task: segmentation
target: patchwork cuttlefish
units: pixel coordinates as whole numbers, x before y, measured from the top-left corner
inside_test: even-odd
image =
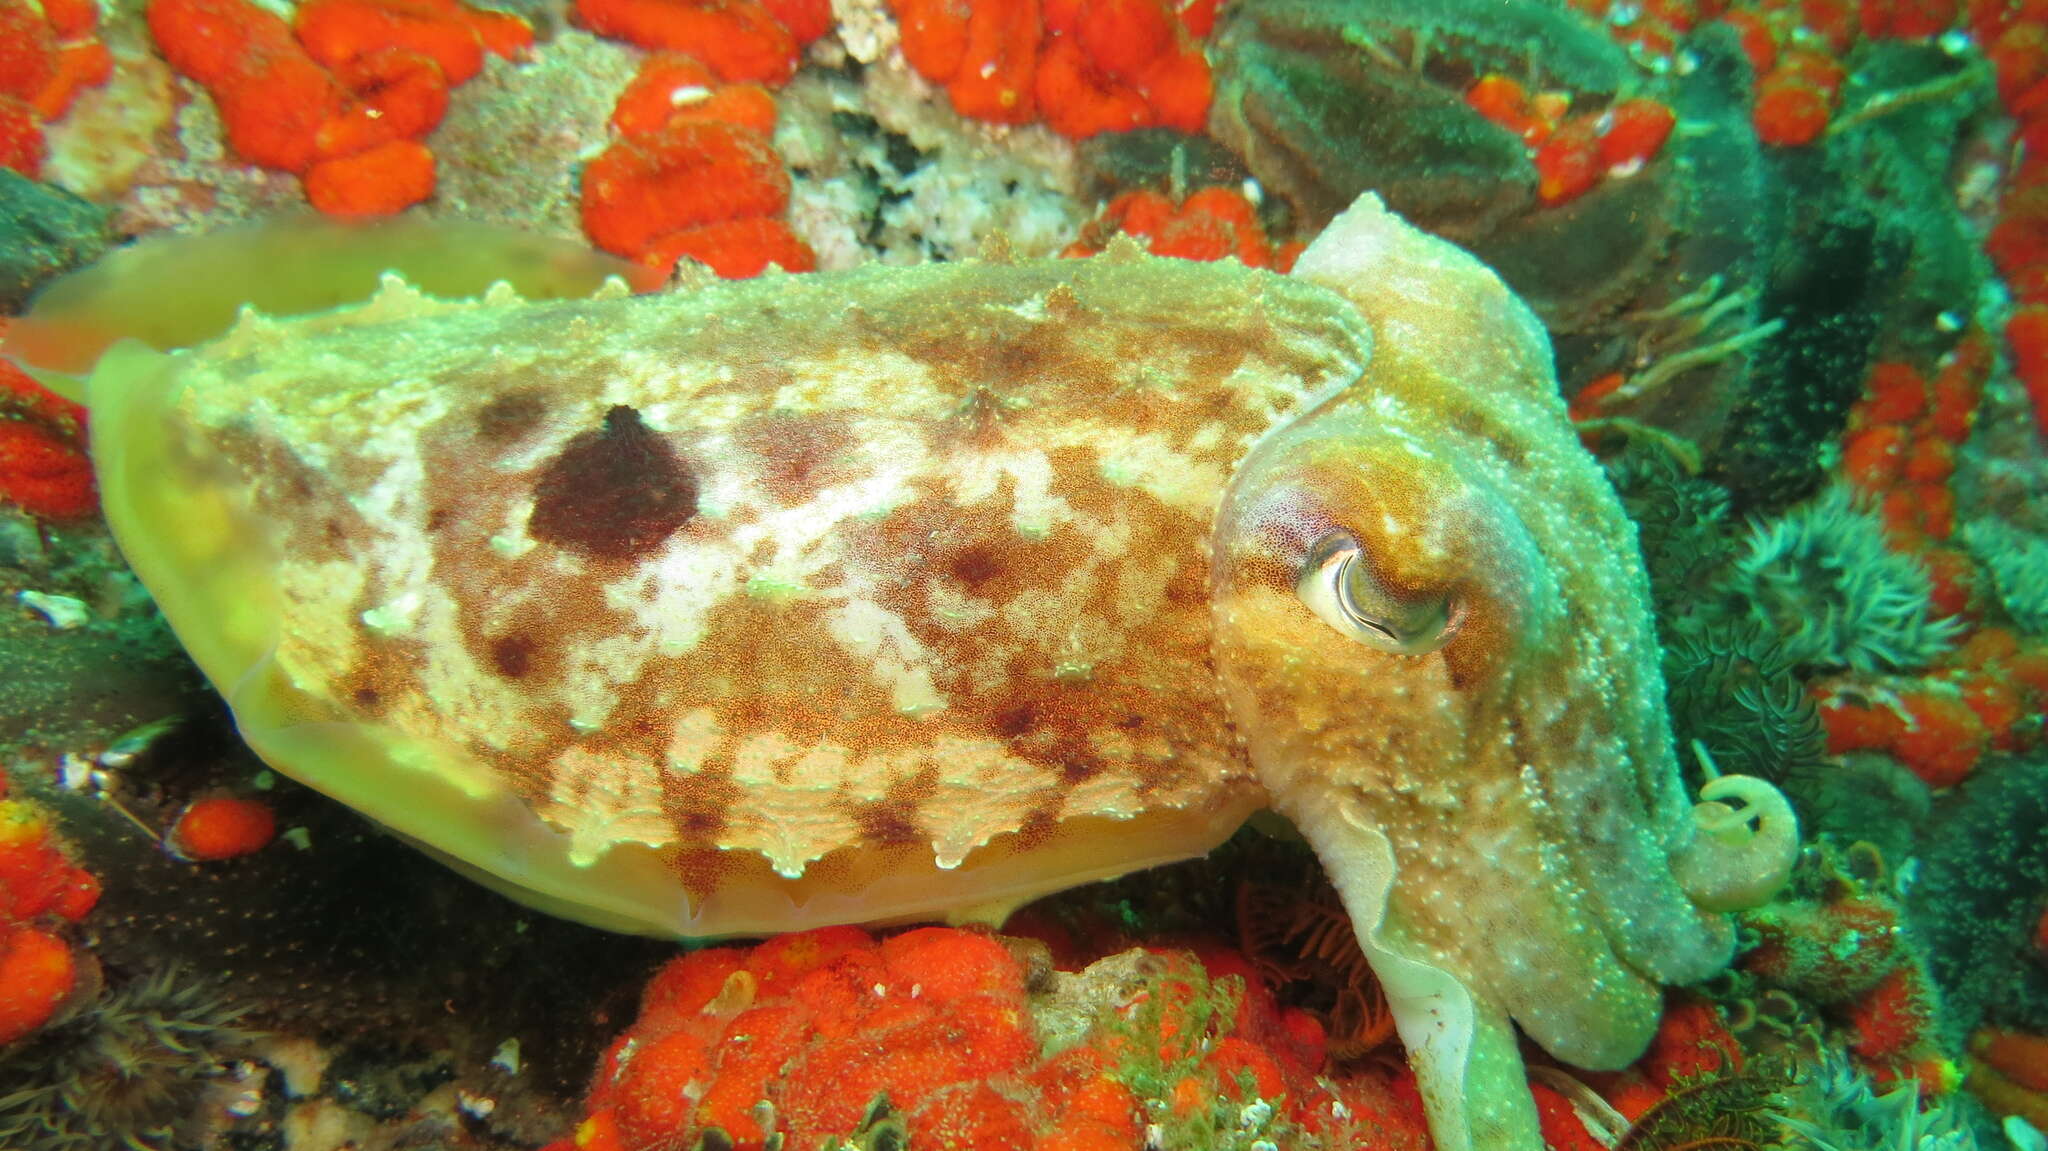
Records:
[[[1387,991],[1441,1151],[1540,1149],[1513,1024],[1562,1061],[1612,1069],[1641,1053],[1659,1017],[1661,984],[1706,978],[1730,959],[1729,910],[1765,900],[1789,872],[1798,834],[1785,800],[1761,780],[1720,776],[1688,803],[1673,747],[1634,528],[1565,417],[1543,329],[1496,277],[1463,251],[1409,227],[1367,195],[1308,247],[1291,275],[1146,257],[1127,243],[1094,260],[890,267],[538,303],[501,286],[472,301],[434,299],[392,278],[369,302],[286,320],[246,314],[224,335],[173,355],[125,342],[103,356],[88,388],[105,510],[125,553],[263,758],[538,907],[612,928],[684,936],[773,933],[830,923],[1000,917],[1039,894],[1211,850],[1257,808],[1277,808],[1319,854]]]

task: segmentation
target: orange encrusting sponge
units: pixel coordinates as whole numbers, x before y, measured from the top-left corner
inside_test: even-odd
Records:
[[[925,78],[945,88],[953,108],[963,116],[999,123],[1025,123],[1042,118],[1053,130],[1072,138],[1157,126],[1192,133],[1202,131],[1213,92],[1210,71],[1199,42],[1214,21],[1214,5],[1196,5],[1183,12],[1159,0],[893,0],[906,61]]]
[[[797,67],[802,40],[767,7],[752,0],[577,0],[577,18],[593,32],[655,50],[690,54],[710,68],[720,81],[755,82],[778,87],[789,80]],[[815,12],[801,5],[791,14],[803,24],[805,33],[823,34]],[[829,27],[829,9],[823,22]]]
[[[78,982],[79,958],[59,932],[64,924],[81,919],[96,904],[100,891],[96,877],[74,865],[56,835],[47,811],[26,801],[7,798],[7,778],[0,774],[0,1046],[29,1035],[53,1018],[72,994]]]
[[[95,477],[85,450],[85,409],[45,390],[12,362],[0,359],[0,499],[42,520],[69,520],[93,514],[99,508]],[[0,319],[0,336],[5,334],[7,322]]]
[[[1717,20],[1733,29],[1755,79],[1751,125],[1762,143],[1789,149],[1813,144],[1831,126],[1845,75],[1840,63],[1860,39],[1929,40],[1951,30],[1960,15],[1957,0],[1776,0],[1698,3],[1693,0],[1661,0],[1643,5],[1626,20],[1618,19],[1622,7],[1607,0],[1569,0],[1572,6],[1607,24],[1611,33],[1638,57],[1659,64],[1676,63],[1681,39],[1706,20]],[[1992,45],[1996,36],[1987,35],[1979,13],[2009,8],[2005,0],[1974,0],[1970,17],[1979,44]]]
[[[0,926],[0,1044],[8,1043],[34,1032],[49,1020],[72,992],[76,977],[76,963],[69,946],[61,939],[36,927]]]
[[[1269,268],[1283,273],[1289,270],[1303,245],[1296,243],[1273,246],[1257,218],[1255,207],[1240,193],[1229,188],[1208,187],[1189,194],[1178,206],[1166,195],[1150,190],[1129,191],[1111,200],[1099,218],[1084,227],[1080,238],[1061,254],[1072,258],[1097,254],[1119,233],[1143,239],[1152,254],[1205,262],[1233,256],[1249,267]]]
[[[2012,359],[2013,372],[2024,388],[2029,400],[2038,434],[2048,440],[2048,303],[2029,302],[2016,307],[2005,323],[2005,335]]]
[[[211,862],[241,857],[262,849],[272,841],[276,832],[276,818],[269,806],[258,800],[229,796],[213,796],[193,801],[180,811],[165,839],[166,846],[178,856],[193,862]]]
[[[2023,641],[2004,627],[1978,627],[1961,646],[1944,658],[1942,668],[1913,682],[1874,689],[1850,680],[1821,683],[1814,688],[1831,756],[1866,751],[1889,754],[1932,788],[1948,788],[1968,778],[1988,751],[2024,751],[2040,743],[2040,731],[2023,721],[2048,706],[2048,647],[2037,641]]]
[[[1149,1058],[1175,1068],[1162,1102],[1181,1118],[1226,1106],[1232,1115],[1255,1095],[1305,1131],[1324,1125],[1334,1098],[1316,1079],[1323,1051],[1298,1051],[1290,1022],[1307,1014],[1278,1007],[1248,962],[1232,951],[1146,955],[1152,973],[1130,1000],[1110,1005],[1078,1044],[1043,1057],[1021,960],[1002,940],[975,931],[920,927],[878,940],[858,927],[833,927],[769,939],[755,947],[701,950],[671,962],[646,986],[638,1019],[603,1055],[578,1128],[545,1151],[643,1151],[686,1146],[716,1126],[738,1151],[761,1151],[766,1145],[813,1146],[857,1135],[878,1098],[904,1118],[911,1146],[985,1151],[1130,1151],[1145,1144],[1146,1107],[1122,1078],[1125,1064]],[[1230,976],[1248,982],[1225,991]]]
[[[610,125],[623,136],[656,133],[673,120],[718,121],[750,129],[765,138],[773,135],[777,117],[773,96],[759,83],[722,83],[710,68],[693,56],[677,53],[658,53],[647,59],[615,104]]]
[[[615,104],[610,123],[619,137],[584,167],[581,178],[581,213],[584,232],[597,246],[668,275],[681,258],[695,259],[723,278],[751,278],[775,263],[786,271],[812,271],[816,256],[785,221],[792,181],[771,141],[777,117],[774,99],[763,82],[724,79],[733,70],[683,52],[665,51],[648,56]]]
[[[1630,177],[1659,154],[1676,125],[1675,115],[1666,104],[1647,98],[1627,99],[1599,112],[1571,113],[1569,94],[1553,92],[1530,93],[1515,79],[1496,73],[1480,77],[1464,92],[1465,103],[1486,119],[1520,137],[1538,174],[1537,200],[1546,207],[1566,203],[1585,194],[1607,179]]]
[[[624,137],[589,163],[583,173],[583,219],[586,232],[601,249],[636,259],[665,234],[735,218],[776,215],[787,207],[790,181],[771,145],[756,131],[724,122],[681,119],[657,131]]]
[[[103,83],[112,75],[112,56],[96,35],[98,7],[84,0],[51,0],[38,6],[29,0],[0,0],[0,166],[39,179],[45,154],[44,124],[64,117],[80,91]]]
[[[445,115],[449,89],[477,75],[487,53],[509,56],[531,44],[531,28],[513,15],[472,9],[454,0],[308,0],[290,22],[247,0],[150,0],[146,18],[159,50],[175,70],[204,87],[217,103],[231,150],[245,162],[301,175],[312,205],[331,216],[354,218],[389,215],[429,198],[434,188],[434,161],[421,142]]]
[[[97,491],[90,464],[78,446],[44,425],[29,421],[0,418],[0,498],[43,520],[70,520],[90,515],[98,509]]]
[[[1869,370],[1865,397],[1852,407],[1841,459],[1842,475],[1855,487],[1877,498],[1893,548],[1925,553],[1931,545],[1943,544],[1953,534],[1955,498],[1949,485],[1956,449],[1968,438],[1975,424],[1975,411],[1991,367],[1990,349],[1982,334],[1972,331],[1941,359],[1931,381],[1914,365],[1900,361],[1880,361]]]
[[[815,255],[783,220],[770,217],[751,217],[708,224],[672,233],[655,241],[641,256],[641,263],[665,272],[685,257],[704,263],[720,278],[737,279],[759,275],[772,263],[787,271],[809,271],[815,267]]]

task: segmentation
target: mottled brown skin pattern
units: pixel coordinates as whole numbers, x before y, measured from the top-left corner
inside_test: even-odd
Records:
[[[539,906],[616,928],[692,935],[769,933],[825,923],[1000,915],[1043,892],[1208,850],[1261,805],[1277,808],[1315,848],[1388,995],[1441,1151],[1536,1151],[1542,1140],[1515,1029],[1569,1062],[1620,1067],[1654,1032],[1664,982],[1704,979],[1728,960],[1731,909],[1758,904],[1787,877],[1799,843],[1789,804],[1761,780],[1720,777],[1690,806],[1671,744],[1647,589],[1628,520],[1565,416],[1541,325],[1489,270],[1361,196],[1299,257],[1293,277],[1143,257],[1128,243],[1093,261],[879,269],[572,303],[434,303],[396,284],[359,309],[284,322],[254,320],[181,358],[114,348],[92,385],[99,479],[116,537],[260,755]]]
[[[278,532],[281,668],[344,716],[483,763],[587,859],[624,840],[660,847],[688,888],[708,895],[753,852],[790,877],[835,854],[917,850],[946,868],[998,838],[1026,848],[1079,816],[1122,819],[1159,807],[1226,810],[1259,802],[1209,670],[1207,531],[1224,478],[1258,435],[1358,375],[1368,336],[1333,296],[1266,274],[1131,257],[1055,265],[930,269],[912,283],[881,273],[723,289],[715,310],[684,296],[503,308],[422,306],[416,318],[293,320],[288,339],[230,337],[189,370],[188,415],[252,480],[253,514]],[[1132,844],[1133,858],[1207,846]]]

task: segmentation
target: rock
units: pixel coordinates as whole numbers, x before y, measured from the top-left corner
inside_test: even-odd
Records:
[[[60,274],[97,259],[108,245],[107,211],[52,185],[34,181],[8,170],[0,169],[0,307],[11,313],[20,312],[40,285]]]

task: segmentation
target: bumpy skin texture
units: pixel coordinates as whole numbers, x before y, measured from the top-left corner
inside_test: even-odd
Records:
[[[1353,298],[1375,333],[1374,360],[1360,383],[1259,443],[1235,475],[1218,517],[1215,546],[1216,661],[1237,723],[1277,805],[1316,845],[1384,982],[1426,1093],[1438,1146],[1538,1146],[1508,1017],[1561,1059],[1596,1068],[1620,1067],[1641,1052],[1659,1017],[1659,983],[1701,979],[1726,964],[1732,943],[1727,919],[1697,908],[1672,873],[1670,856],[1701,850],[1673,757],[1646,586],[1633,533],[1598,466],[1575,442],[1552,378],[1548,343],[1531,313],[1467,253],[1403,225],[1368,196],[1339,217],[1297,264],[1296,274]],[[1386,651],[1341,635],[1302,608],[1296,584],[1310,548],[1336,531],[1350,535],[1390,611],[1428,618],[1427,605],[1445,605],[1453,626],[1431,651]],[[1788,863],[1797,833],[1770,861]]]
[[[366,307],[315,318],[245,324],[145,385],[94,383],[107,444],[112,514],[131,556],[259,748],[293,773],[563,912],[638,930],[709,936],[1006,908],[1059,887],[1207,851],[1264,802],[1208,673],[1207,528],[1228,473],[1256,437],[1359,375],[1370,340],[1356,313],[1331,292],[1271,274],[1138,256],[1091,261],[864,271],[665,296],[549,304],[435,304],[396,288]],[[216,505],[234,526],[211,545],[191,509]],[[148,463],[167,424],[175,459]]]
[[[504,291],[472,304],[435,303],[395,284],[363,307],[289,321],[246,319],[224,338],[177,356],[118,346],[90,381],[101,488],[122,547],[264,757],[539,906],[616,928],[683,934],[752,934],[827,923],[1000,913],[1044,891],[1207,850],[1268,801],[1297,822],[1324,860],[1391,995],[1443,1149],[1541,1147],[1509,1020],[1566,1060],[1616,1067],[1640,1052],[1656,1022],[1658,982],[1701,978],[1727,961],[1727,919],[1697,909],[1672,875],[1674,853],[1725,895],[1788,851],[1780,810],[1762,815],[1776,835],[1694,837],[1674,760],[1634,535],[1594,463],[1575,445],[1537,324],[1484,267],[1363,198],[1302,256],[1297,277],[1143,257],[1128,243],[1095,260],[1025,265],[992,262],[769,279],[662,296],[526,305]],[[1391,650],[1346,633],[1316,578],[1334,532],[1356,542],[1354,598],[1400,633]]]

